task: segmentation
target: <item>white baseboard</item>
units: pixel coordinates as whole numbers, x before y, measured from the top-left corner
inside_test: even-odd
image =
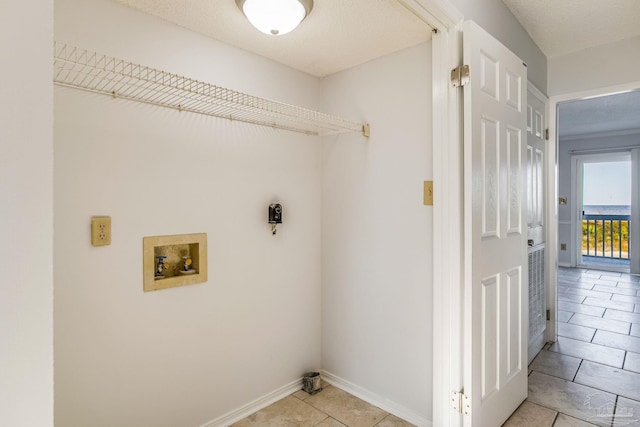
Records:
[[[245,405],[222,416],[206,423],[199,427],[226,427],[276,402],[301,389],[302,387],[302,377],[265,395]]]
[[[561,267],[571,268],[571,264],[567,262],[562,262],[558,261],[558,266]]]
[[[349,393],[365,401],[407,421],[419,427],[433,427],[430,421],[418,414],[396,403],[349,382],[328,372],[323,370],[321,373],[322,379],[328,383]],[[239,408],[200,426],[201,427],[227,427],[284,398],[302,388],[302,379],[300,378]]]
[[[328,383],[349,393],[377,407],[419,427],[432,427],[432,423],[422,416],[398,404],[361,387],[351,383],[343,379],[324,370],[320,370],[322,378]]]

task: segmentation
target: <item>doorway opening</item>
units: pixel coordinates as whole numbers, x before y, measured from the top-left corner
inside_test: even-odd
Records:
[[[551,201],[556,207],[552,213],[557,219],[549,229],[549,240],[557,242],[550,252],[549,303],[552,319],[549,325],[549,340],[554,342],[557,335],[555,324],[557,281],[554,266],[574,268],[584,266],[619,272],[640,273],[640,235],[635,237],[640,228],[632,226],[640,221],[638,198],[640,184],[637,182],[640,144],[640,119],[636,112],[640,103],[639,82],[620,86],[560,96],[551,99],[551,111],[555,111],[556,119],[550,121],[551,152],[556,154],[556,174],[552,166],[549,176],[550,181],[555,182],[555,200]],[[622,156],[627,163],[625,167],[627,175],[630,163],[630,177],[624,180],[630,183],[629,195],[623,201],[605,200],[587,200],[583,203],[581,192],[595,187],[598,197],[605,198],[620,190],[621,184],[612,183],[613,174],[620,171],[616,168],[608,168],[600,163],[620,161],[613,156]],[[613,213],[609,207],[605,210],[593,206],[613,204],[631,206],[623,211],[620,205]],[[586,170],[577,162],[577,158],[584,160]],[[576,181],[586,179],[584,187]],[[615,215],[606,219],[601,215]]]
[[[571,271],[600,269],[579,267],[576,253],[578,248],[582,251],[582,228],[578,229],[578,224],[582,227],[582,209],[577,200],[577,186],[573,185],[571,177],[576,175],[573,157],[577,156],[631,153],[631,213],[628,249],[630,261],[630,277],[640,272],[640,238],[634,238],[636,232],[640,231],[640,216],[638,198],[640,191],[639,169],[640,159],[640,117],[634,113],[640,104],[640,82],[630,82],[624,84],[559,95],[551,97],[549,110],[552,115],[549,128],[548,166],[549,192],[547,197],[550,221],[547,230],[548,252],[548,298],[549,320],[547,324],[547,341],[557,342],[562,315],[559,305],[571,302],[560,302],[559,293],[567,294],[563,281],[557,275],[567,267]],[[601,175],[600,179],[606,181]]]
[[[627,153],[608,153],[588,155],[573,155],[575,167],[573,179],[576,186],[576,211],[574,215],[575,240],[572,249],[576,266],[598,268],[602,270],[629,272],[630,264],[629,252],[630,244],[631,196],[631,175],[632,171],[631,154]]]

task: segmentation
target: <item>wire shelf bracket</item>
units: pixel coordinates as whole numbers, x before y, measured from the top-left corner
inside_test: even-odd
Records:
[[[53,79],[55,84],[109,95],[115,98],[121,98],[179,110],[201,114],[312,135],[324,136],[355,132],[359,132],[366,137],[370,136],[370,124],[363,124],[312,110],[251,95],[112,57],[58,42],[54,42],[54,75]]]

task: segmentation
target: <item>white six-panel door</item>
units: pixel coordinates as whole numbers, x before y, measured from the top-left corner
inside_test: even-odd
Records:
[[[474,23],[469,21],[464,23],[463,42],[464,63],[470,66],[470,82],[464,86],[464,136],[465,274],[465,340],[464,363],[465,393],[471,399],[471,415],[465,418],[465,425],[479,427],[499,427],[527,396],[527,252],[526,143],[526,113],[527,80],[526,67],[518,57]]]

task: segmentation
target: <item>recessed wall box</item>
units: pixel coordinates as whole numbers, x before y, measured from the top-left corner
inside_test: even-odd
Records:
[[[143,239],[143,279],[145,292],[207,282],[207,238],[206,233],[191,234],[145,237]]]

